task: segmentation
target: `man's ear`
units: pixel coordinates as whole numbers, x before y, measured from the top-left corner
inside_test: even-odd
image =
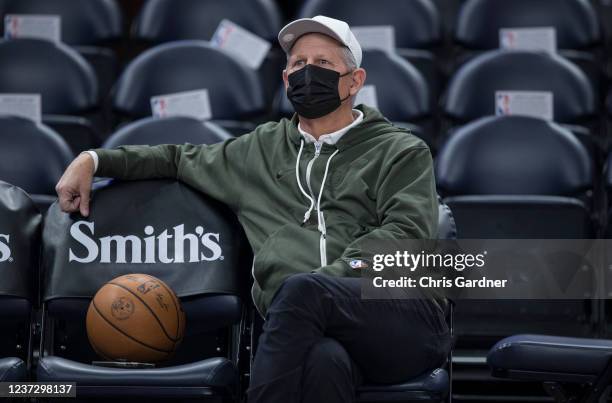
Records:
[[[285,87],[286,90],[288,87],[288,76],[287,71],[285,68],[282,72],[282,76]]]
[[[355,69],[352,75],[352,79],[353,81],[349,90],[351,96],[354,95],[362,88],[365,83],[366,77],[366,73],[365,69],[361,68]]]

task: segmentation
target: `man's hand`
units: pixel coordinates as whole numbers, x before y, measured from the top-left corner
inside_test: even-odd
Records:
[[[94,172],[94,162],[92,156],[88,153],[83,153],[76,157],[67,168],[57,184],[55,189],[58,195],[61,210],[65,212],[72,213],[80,210],[81,215],[85,217],[89,216],[89,211],[90,195]]]

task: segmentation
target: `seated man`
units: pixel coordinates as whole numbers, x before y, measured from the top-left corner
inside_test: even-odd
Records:
[[[154,178],[176,178],[230,206],[239,218],[254,252],[252,298],[265,322],[256,355],[248,392],[249,402],[352,402],[355,398],[355,389],[361,382],[394,383],[405,381],[442,364],[450,349],[450,337],[441,306],[431,298],[370,300],[361,298],[360,270],[368,265],[358,241],[375,239],[436,238],[437,200],[430,150],[420,139],[390,124],[377,110],[361,105],[353,109],[353,100],[365,81],[361,48],[346,22],[320,16],[291,22],[279,34],[279,40],[288,57],[283,76],[288,97],[297,113],[290,119],[262,124],[249,134],[213,145],[126,146],[111,150],[99,149],[83,153],[70,164],[57,186],[61,209],[88,216],[92,175],[130,180]]]

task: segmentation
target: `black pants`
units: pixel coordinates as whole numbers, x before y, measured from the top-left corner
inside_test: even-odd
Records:
[[[319,403],[354,402],[355,388],[363,382],[389,384],[406,381],[443,364],[450,348],[450,337],[443,313],[432,301],[425,299],[383,299],[369,300],[361,299],[361,278],[342,278],[310,273],[291,276],[279,288],[267,313],[252,369],[248,398],[248,403]]]

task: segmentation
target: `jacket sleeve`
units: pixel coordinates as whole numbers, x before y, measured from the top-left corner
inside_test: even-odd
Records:
[[[177,179],[212,197],[226,204],[235,211],[239,209],[241,194],[241,185],[245,179],[245,171],[244,167],[248,135],[211,145],[195,145],[191,144],[177,145],[137,146],[122,146],[111,150],[103,149],[93,150],[98,154],[99,162],[96,176],[116,178],[126,180],[135,180],[160,178]]]
[[[380,225],[349,244],[340,258],[327,265],[312,271],[337,276],[361,276],[360,269],[352,269],[349,263],[353,260],[360,260],[371,263],[372,251],[363,251],[361,246],[365,241],[408,239],[435,239],[437,235],[438,205],[432,158],[429,149],[425,147],[418,147],[403,151],[396,157],[383,177],[377,192],[377,207]]]

